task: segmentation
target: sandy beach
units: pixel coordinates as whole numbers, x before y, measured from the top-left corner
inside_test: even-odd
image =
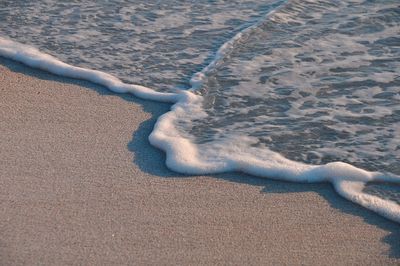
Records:
[[[185,176],[169,171],[165,166],[163,152],[152,147],[147,139],[157,118],[169,110],[169,105],[141,100],[129,95],[117,95],[91,83],[59,77],[0,58],[0,218],[0,265],[122,265],[145,264],[192,264],[333,265],[355,264],[360,265],[400,265],[400,226],[346,200],[337,195],[329,184],[296,184],[256,178],[236,173],[208,176]]]

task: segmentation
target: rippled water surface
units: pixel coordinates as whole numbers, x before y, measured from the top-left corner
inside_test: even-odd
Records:
[[[197,120],[191,129],[199,144],[242,135],[254,137],[253,147],[267,147],[293,160],[316,164],[338,161],[349,162],[364,169],[386,171],[400,174],[400,7],[398,1],[292,1],[262,23],[249,37],[239,44],[232,54],[210,75],[201,93],[207,98],[204,105],[209,116],[207,120]]]
[[[277,5],[280,2],[247,0],[215,1],[140,0],[82,1],[62,1],[48,0],[34,1],[16,0],[18,1],[0,1],[0,34],[27,44],[33,45],[71,64],[101,70],[115,75],[128,82],[137,83],[159,90],[187,87],[190,76],[201,69],[213,56],[216,49],[240,30],[248,26]]]

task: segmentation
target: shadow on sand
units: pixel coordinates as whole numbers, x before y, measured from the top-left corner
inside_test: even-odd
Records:
[[[103,87],[84,81],[60,77],[38,70],[27,67],[4,58],[0,57],[0,64],[10,69],[10,70],[41,79],[67,83],[81,86],[88,89],[96,91],[100,95],[111,95],[118,96],[129,102],[141,105],[144,111],[151,114],[151,119],[143,122],[133,134],[132,139],[127,145],[128,149],[134,154],[134,158],[133,162],[144,172],[149,174],[167,178],[184,178],[188,176],[173,172],[166,168],[165,163],[165,154],[159,150],[150,145],[148,138],[158,117],[167,112],[171,108],[169,104],[160,103],[142,100],[128,94],[115,94]],[[342,198],[336,193],[330,184],[324,183],[309,184],[295,183],[291,183],[254,177],[249,175],[238,173],[226,173],[211,176],[233,182],[262,187],[261,193],[290,193],[315,192],[322,196],[332,207],[342,212],[352,215],[361,217],[365,222],[380,228],[389,234],[380,241],[390,245],[390,252],[388,255],[392,258],[400,258],[400,225],[386,219],[368,210]]]

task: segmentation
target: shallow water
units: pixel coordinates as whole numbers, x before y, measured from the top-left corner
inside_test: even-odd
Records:
[[[227,137],[231,139],[241,135],[254,137],[254,147],[267,147],[282,154],[287,158],[307,163],[320,164],[335,161],[344,161],[365,169],[376,171],[386,171],[400,174],[400,137],[400,7],[398,1],[355,1],[351,3],[328,1],[316,4],[305,1],[293,1],[259,26],[247,39],[243,41],[223,63],[209,75],[202,91],[206,99],[204,106],[209,116],[208,120],[196,120],[191,131],[199,144]]]
[[[27,1],[1,1],[0,6],[0,34],[26,44],[33,45],[43,51],[53,55],[70,64],[104,71],[113,74],[127,82],[136,83],[162,91],[189,87],[188,81],[191,75],[200,70],[211,60],[216,49],[237,32],[252,23],[278,4],[270,0],[264,1],[206,1],[148,0],[78,1]]]

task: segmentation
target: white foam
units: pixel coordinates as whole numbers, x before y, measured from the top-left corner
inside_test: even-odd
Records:
[[[285,6],[282,4],[269,12],[255,23],[239,32],[221,46],[217,51],[214,56],[213,60],[205,67],[200,71],[196,73],[191,77],[190,82],[191,87],[192,85],[191,91],[195,91],[201,87],[208,73],[212,71],[217,68],[219,63],[223,61],[232,51],[238,42],[245,42],[247,37],[255,30],[266,20],[271,16],[277,12]],[[278,1],[271,5],[276,5],[282,1]]]
[[[198,112],[200,118],[206,116],[201,108],[202,97],[187,92],[186,97],[172,107],[172,111],[159,118],[149,138],[151,144],[165,151],[167,155],[166,163],[169,169],[186,174],[208,174],[235,171],[239,171],[256,176],[295,182],[328,182],[332,183],[336,191],[342,196],[351,201],[378,213],[383,216],[396,222],[400,222],[400,206],[393,201],[385,200],[363,192],[363,189],[367,183],[372,181],[400,183],[400,176],[367,171],[342,162],[335,162],[324,165],[309,165],[289,160],[277,153],[267,149],[249,148],[251,139],[245,136],[240,140],[227,140],[223,142],[215,142],[209,145],[197,145],[188,139],[181,136],[179,131],[173,126],[178,121],[184,120],[187,113]]]
[[[250,146],[255,139],[247,136],[235,136],[235,139],[226,139],[202,145],[196,143],[188,136],[182,135],[177,126],[182,121],[190,123],[189,118],[206,119],[207,115],[203,108],[203,97],[192,92],[200,86],[205,76],[217,66],[221,59],[228,55],[234,44],[255,28],[257,26],[251,26],[235,36],[219,49],[213,61],[200,72],[193,76],[191,82],[193,86],[192,91],[181,91],[174,93],[162,93],[143,86],[128,84],[109,74],[102,72],[69,65],[49,55],[43,53],[34,48],[11,41],[0,37],[0,55],[20,62],[32,67],[41,69],[62,76],[87,80],[104,86],[117,93],[131,93],[141,98],[150,100],[174,103],[170,111],[159,118],[149,138],[151,144],[165,151],[167,155],[166,163],[169,168],[175,171],[186,174],[209,174],[233,171],[238,171],[261,177],[271,178],[295,182],[330,182],[340,195],[387,218],[400,223],[400,206],[393,201],[381,199],[363,192],[363,189],[368,182],[375,181],[380,181],[400,183],[400,176],[366,171],[342,162],[335,162],[324,165],[309,165],[289,160],[277,153],[265,148],[254,148]]]
[[[65,63],[50,55],[41,52],[35,48],[0,37],[0,55],[7,58],[20,62],[31,67],[41,69],[60,76],[86,80],[106,87],[112,91],[118,93],[130,93],[143,99],[154,100],[163,102],[176,103],[179,97],[179,93],[166,93],[158,92],[144,86],[124,83],[114,76],[103,72],[70,65]]]

